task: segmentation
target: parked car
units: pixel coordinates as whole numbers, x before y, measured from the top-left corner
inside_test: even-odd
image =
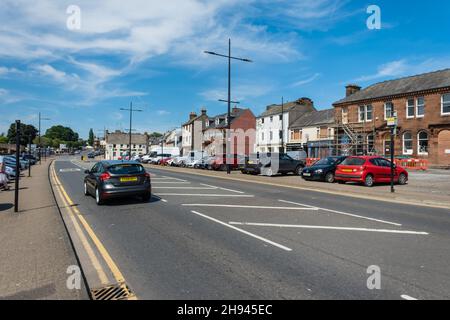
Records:
[[[363,156],[359,157],[349,157],[342,162],[336,169],[335,178],[338,183],[355,182],[362,183],[369,187],[371,187],[378,183],[389,183],[391,178],[391,162],[385,158],[374,156]],[[394,182],[403,185],[407,183],[408,179],[408,172],[400,166],[394,165]]]
[[[150,175],[140,163],[128,161],[129,162],[115,161],[101,161],[94,165],[93,169],[84,171],[87,175],[84,180],[84,193],[86,196],[91,195],[95,196],[97,205],[102,205],[106,200],[117,197],[136,196],[141,196],[144,202],[148,202],[151,198],[151,182]]]
[[[286,154],[270,153],[260,153],[262,154],[251,155],[246,161],[245,166],[240,170],[244,173],[255,174],[261,174],[267,176],[273,176],[277,174],[284,174],[293,173],[300,176],[305,165],[304,161],[295,160]],[[271,163],[274,159],[278,161],[278,167],[275,163]]]
[[[23,160],[28,161],[31,165],[35,165],[37,163],[37,159],[32,155],[31,155],[26,154],[22,156]]]
[[[215,157],[213,156],[206,156],[199,160],[199,161],[195,167],[195,168],[200,169],[210,169],[212,161],[214,161]]]
[[[16,167],[16,157],[14,156],[6,156],[5,155],[4,160],[7,165],[9,165],[14,168]],[[20,160],[20,158],[19,157],[19,162],[20,170],[24,170],[28,169],[29,164],[28,161]]]
[[[336,157],[330,157],[324,158],[316,162],[310,167],[305,167],[302,172],[302,177],[304,180],[317,181],[324,181],[330,183],[335,183],[335,173],[337,166],[343,162],[347,158],[344,156],[338,156]]]
[[[186,162],[188,161],[188,157],[184,156],[179,156],[174,158],[170,166],[181,167],[185,166]]]
[[[87,153],[89,154],[87,155],[89,159],[94,159],[95,157],[95,155],[92,151],[91,153]]]

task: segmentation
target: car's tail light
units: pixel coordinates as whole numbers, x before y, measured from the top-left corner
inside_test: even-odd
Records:
[[[109,180],[111,177],[111,175],[107,172],[100,175],[100,180],[103,182]]]
[[[150,180],[151,175],[149,174],[151,173],[146,172],[145,174],[145,178],[149,180]]]

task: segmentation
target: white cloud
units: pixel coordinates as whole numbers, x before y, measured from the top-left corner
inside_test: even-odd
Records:
[[[378,67],[377,72],[371,75],[365,75],[350,81],[351,82],[366,82],[375,80],[386,79],[390,79],[398,77],[417,75],[418,74],[435,71],[441,69],[445,69],[450,67],[450,57],[441,57],[437,58],[424,59],[412,58],[406,58],[389,62],[383,64]]]
[[[319,73],[315,73],[315,74],[308,78],[294,83],[292,86],[292,87],[296,87],[304,85],[310,83],[314,81],[322,75]]]

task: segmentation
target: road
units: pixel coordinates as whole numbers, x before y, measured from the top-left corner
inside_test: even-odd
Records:
[[[97,206],[93,198],[84,196],[82,186],[84,174],[82,169],[89,165],[72,158],[61,158],[55,162],[55,170],[64,188],[117,265],[128,283],[139,299],[411,299],[450,299],[450,210],[413,206],[289,189],[151,169],[154,196],[150,203],[142,203],[137,199],[115,200],[104,206]],[[367,285],[370,265],[380,269],[381,288],[370,290]]]

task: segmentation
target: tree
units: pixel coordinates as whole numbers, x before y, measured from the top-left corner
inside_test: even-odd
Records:
[[[4,144],[8,143],[8,139],[4,134],[3,132],[0,136],[0,143],[3,144]]]
[[[149,137],[152,138],[159,138],[163,136],[163,134],[156,132],[154,132],[150,134]]]
[[[20,145],[25,146],[27,146],[29,142],[29,137],[30,135],[32,140],[36,138],[38,131],[34,126],[21,123],[20,126],[20,130],[21,134],[20,139]],[[14,144],[16,140],[16,123],[12,123],[8,131],[7,138],[8,142]]]
[[[58,139],[61,141],[69,142],[70,141],[78,141],[79,137],[78,133],[74,132],[71,128],[58,125],[59,126],[54,126],[48,129],[46,132],[45,136],[50,139]]]
[[[92,127],[89,132],[88,144],[91,146],[95,145],[94,144],[95,137],[94,134]]]

